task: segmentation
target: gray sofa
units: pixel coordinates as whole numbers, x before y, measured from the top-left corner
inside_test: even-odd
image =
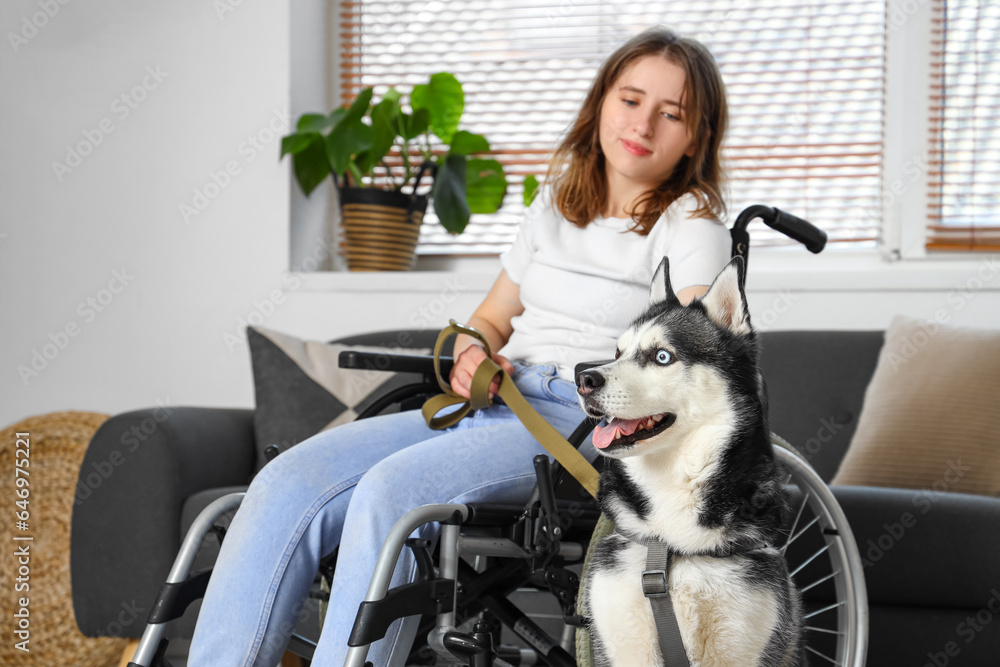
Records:
[[[190,522],[204,506],[224,493],[245,488],[254,471],[256,453],[252,410],[179,407],[129,412],[109,419],[93,438],[81,467],[81,489],[72,517],[71,570],[74,608],[79,629],[86,636],[140,636],[149,610]],[[863,558],[870,606],[869,665],[996,665],[1000,657],[1000,621],[989,623],[1000,609],[1000,498],[945,493],[914,526],[900,526],[901,516],[914,510],[917,491],[844,486],[833,489],[849,520]],[[826,482],[832,478],[852,436],[883,340],[882,332],[836,331],[803,331],[762,333],[762,364],[769,391],[771,428],[797,446]],[[197,603],[169,629],[168,636],[190,637],[198,607]],[[350,344],[376,344],[380,335],[396,343],[398,331],[337,341]],[[411,337],[413,347],[430,347],[437,332],[420,330]],[[214,547],[206,543],[197,565],[209,565],[214,558]]]

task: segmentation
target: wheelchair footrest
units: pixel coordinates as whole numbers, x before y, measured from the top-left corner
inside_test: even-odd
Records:
[[[364,646],[384,637],[391,623],[397,619],[413,615],[429,615],[453,612],[455,595],[455,581],[450,579],[435,578],[403,585],[388,591],[385,597],[380,600],[363,602],[360,606],[348,643],[350,647]]]

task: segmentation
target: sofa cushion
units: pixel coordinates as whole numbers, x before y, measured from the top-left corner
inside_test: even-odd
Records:
[[[859,423],[833,483],[1000,495],[1000,431],[996,427],[996,407],[1000,394],[1000,332],[961,328],[897,317],[891,322],[874,374],[866,390]]]
[[[415,373],[389,373],[377,370],[347,370],[338,368],[338,359],[341,352],[349,350],[413,354],[429,354],[429,348],[412,347],[412,339],[393,341],[392,345],[358,345],[305,341],[293,336],[251,325],[247,330],[253,370],[256,406],[254,419],[257,453],[256,469],[260,469],[267,461],[263,451],[273,443],[283,451],[317,433],[353,420],[378,397],[393,389],[421,381],[422,375]]]

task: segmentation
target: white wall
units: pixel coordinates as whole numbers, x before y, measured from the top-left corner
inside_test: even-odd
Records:
[[[248,3],[177,0],[170,2],[111,0],[64,3],[16,0],[0,7],[0,88],[5,99],[0,107],[0,267],[0,310],[3,314],[1,423],[6,424],[34,413],[75,409],[114,412],[157,402],[252,405],[246,350],[228,351],[221,334],[252,309],[253,300],[270,291],[287,265],[289,188],[286,166],[278,162],[279,137],[287,131],[289,107],[289,8],[285,2]],[[70,158],[71,171],[56,173],[52,163],[67,163],[67,148],[82,144],[86,157]],[[206,207],[185,221],[181,205]],[[37,374],[22,379],[18,367],[31,368],[33,356]],[[206,190],[215,198],[197,202],[193,189]],[[130,109],[123,95],[142,99]],[[115,271],[125,274],[125,284],[115,280]],[[215,189],[212,173],[226,186]],[[222,177],[228,163],[235,175]],[[86,299],[104,300],[92,308]]]
[[[0,147],[0,332],[0,427],[30,415],[59,410],[92,410],[111,413],[158,404],[251,407],[254,399],[243,327],[248,320],[304,337],[323,339],[379,328],[440,324],[467,316],[483,296],[499,268],[496,259],[447,263],[456,271],[373,276],[289,272],[291,187],[287,162],[278,162],[279,137],[301,112],[314,110],[322,96],[290,98],[290,53],[305,53],[291,48],[289,2],[242,3],[220,15],[227,0],[168,2],[9,0],[0,6]],[[782,256],[752,255],[749,289],[754,314],[761,328],[884,328],[895,312],[928,319],[942,312],[950,324],[1000,328],[1000,266],[996,256],[888,264],[875,257],[846,256],[835,252],[815,257],[802,253]],[[186,221],[180,206],[196,206],[194,188],[203,191],[228,164],[239,170],[201,212]],[[323,0],[312,0],[291,25],[314,25],[324,17]],[[67,163],[67,148],[92,141],[98,145],[59,175],[52,163]],[[326,247],[306,234],[295,239],[298,257],[312,244],[321,260]],[[322,238],[323,223],[314,210],[304,225]],[[149,90],[135,90],[134,110],[121,98],[145,82]],[[321,80],[330,73],[319,67],[303,76]],[[44,26],[26,30],[25,18]],[[247,140],[264,142],[259,153]]]

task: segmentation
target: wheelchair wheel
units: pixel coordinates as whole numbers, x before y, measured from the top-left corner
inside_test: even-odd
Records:
[[[863,667],[865,663],[868,633],[868,603],[860,555],[847,519],[829,488],[812,468],[790,444],[772,433],[776,457],[783,468],[792,511],[786,541],[782,548],[789,565],[789,570],[803,595],[805,611],[805,643],[810,664],[830,664],[845,667]]]

